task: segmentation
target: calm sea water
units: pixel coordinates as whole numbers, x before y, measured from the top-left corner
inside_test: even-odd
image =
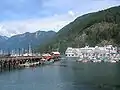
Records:
[[[58,62],[56,62],[53,64],[43,66],[35,68],[28,68],[20,70],[15,70],[8,72],[4,72],[0,73],[0,90],[120,90],[120,64],[101,63],[80,63],[76,62],[73,60],[62,60]]]

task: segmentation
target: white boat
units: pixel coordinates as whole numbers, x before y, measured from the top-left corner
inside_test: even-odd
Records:
[[[79,60],[75,60],[78,62],[82,62],[83,59],[81,58],[77,59]]]
[[[21,64],[18,66],[25,67],[29,67],[37,65],[39,65],[39,62],[35,62],[31,63],[27,62],[23,64]]]
[[[27,62],[23,64],[21,64],[18,66],[25,67],[30,67],[30,64]]]
[[[98,63],[102,61],[100,60],[93,60],[93,62],[98,62]]]
[[[108,61],[111,63],[116,63],[118,61],[112,60]]]

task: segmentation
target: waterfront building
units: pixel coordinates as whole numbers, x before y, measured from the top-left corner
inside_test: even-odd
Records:
[[[79,56],[83,57],[96,56],[98,57],[103,56],[108,56],[110,54],[117,54],[117,47],[113,47],[112,45],[106,45],[108,46],[100,47],[97,46],[93,47],[86,46],[83,48],[76,48],[68,47],[66,51],[65,52],[66,57],[81,57]]]
[[[68,47],[66,51],[65,52],[66,57],[78,57],[79,55],[79,50],[80,52],[79,48],[76,48]]]

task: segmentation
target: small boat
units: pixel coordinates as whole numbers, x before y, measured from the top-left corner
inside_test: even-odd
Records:
[[[31,63],[27,62],[23,64],[18,65],[20,66],[23,67],[31,67],[41,64],[39,62],[35,62]]]
[[[93,62],[98,62],[98,63],[102,61],[100,60],[93,60]]]
[[[27,62],[23,64],[18,65],[21,67],[30,67],[30,64]]]
[[[117,61],[113,60],[108,61],[111,63],[117,63]]]
[[[79,60],[75,60],[78,62],[82,62],[83,59],[81,58],[77,59]]]
[[[82,60],[83,64],[84,63],[88,62],[88,60]]]
[[[44,60],[43,64],[44,63],[45,64],[49,64],[54,63],[54,59],[49,59],[51,60]]]

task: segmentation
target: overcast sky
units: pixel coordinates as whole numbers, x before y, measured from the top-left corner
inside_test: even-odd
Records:
[[[120,0],[0,0],[0,35],[10,36],[26,32],[34,32],[40,30],[46,30],[44,31],[52,30],[56,31],[56,32],[64,26],[75,19],[77,17],[90,12],[93,12],[105,9],[111,7],[120,5]]]

